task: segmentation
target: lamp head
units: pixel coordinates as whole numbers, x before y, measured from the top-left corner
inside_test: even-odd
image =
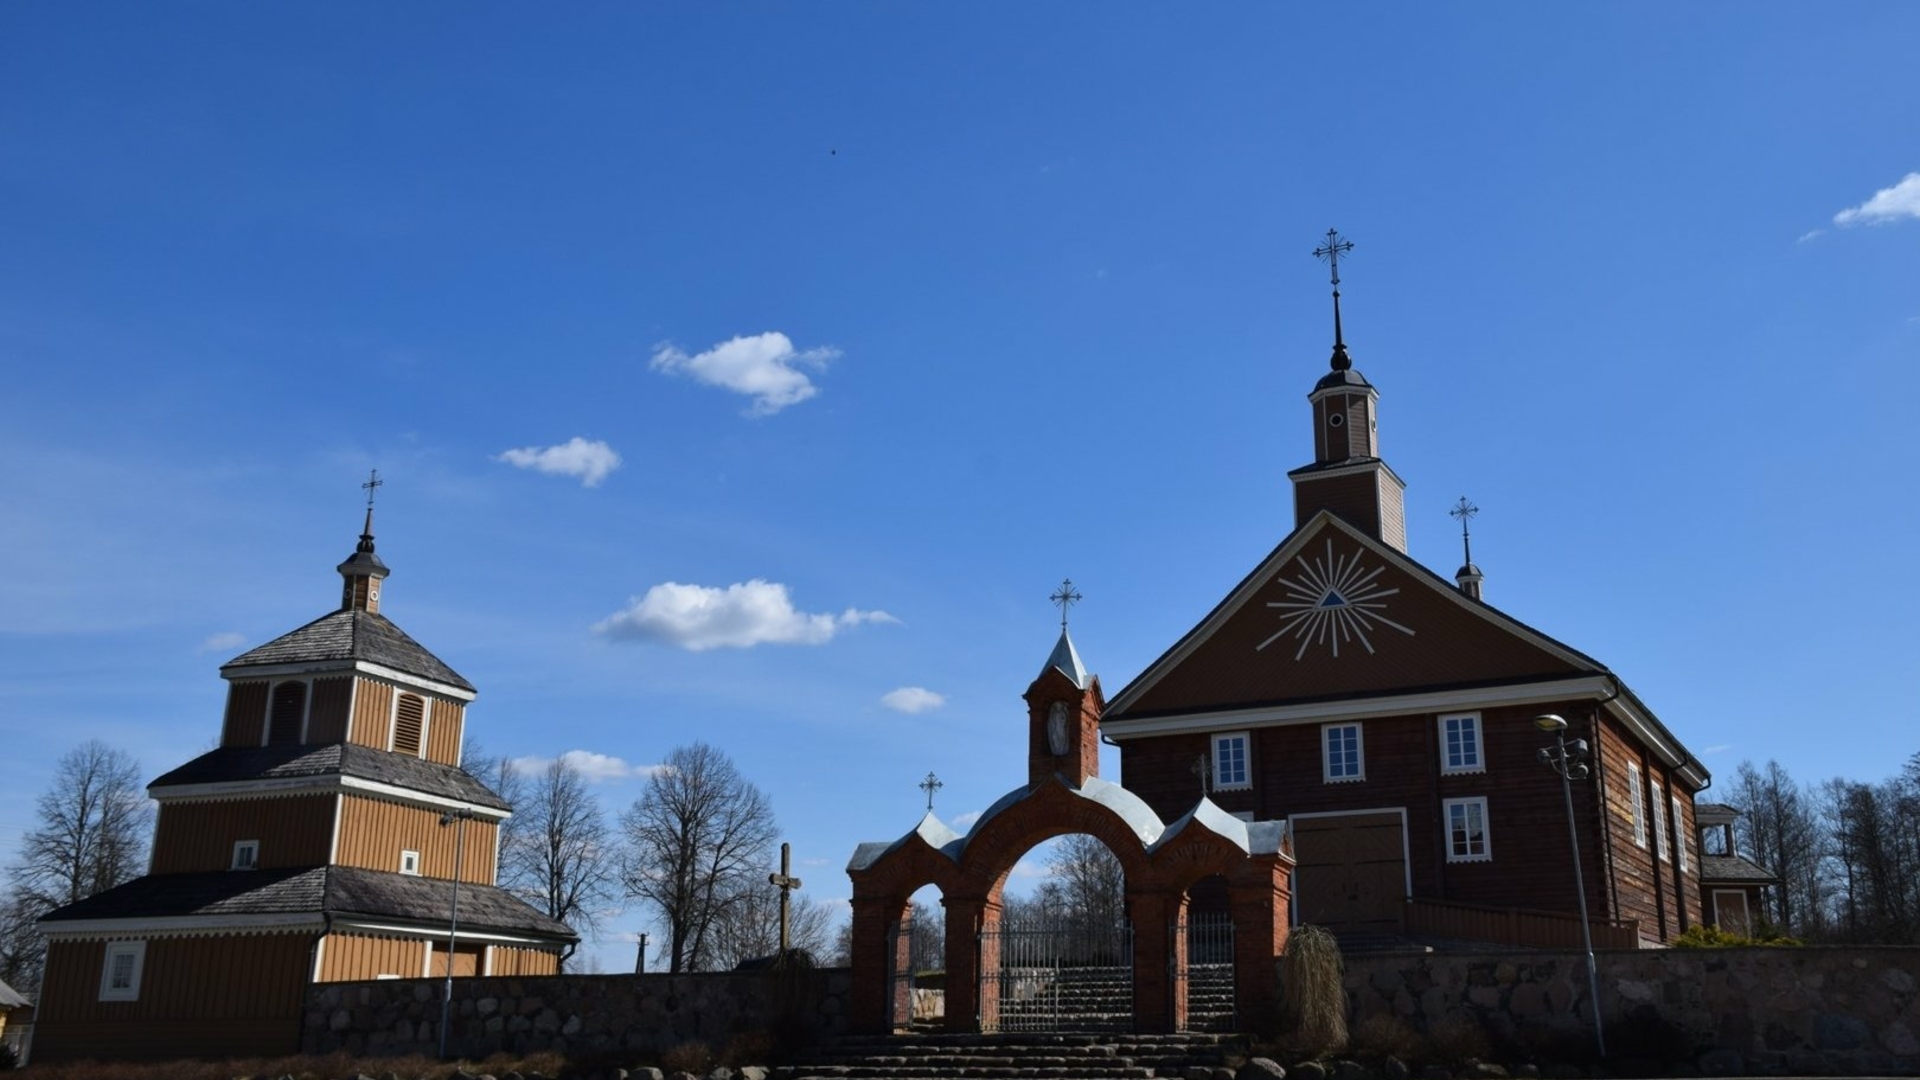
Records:
[[[1533,718],[1532,722],[1536,729],[1548,734],[1557,734],[1567,730],[1568,724],[1563,718],[1556,714],[1543,714]]]
[[[451,811],[442,814],[439,820],[439,825],[444,827],[452,823],[454,816]]]

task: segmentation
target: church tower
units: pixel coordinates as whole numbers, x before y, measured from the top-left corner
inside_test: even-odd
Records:
[[[1379,393],[1354,366],[1343,341],[1337,261],[1354,246],[1330,229],[1325,244],[1314,252],[1332,265],[1334,340],[1329,373],[1321,378],[1308,396],[1313,416],[1315,461],[1288,474],[1294,488],[1295,527],[1302,525],[1324,509],[1401,551],[1405,552],[1404,482],[1379,458],[1377,423]]]
[[[148,875],[52,912],[38,924],[50,943],[34,1046],[36,1059],[270,1056],[298,1051],[301,1000],[312,983],[388,978],[554,974],[578,935],[496,885],[499,828],[512,808],[459,764],[467,706],[477,695],[473,685],[381,614],[381,588],[390,571],[375,552],[371,496],[358,546],[337,569],[344,581],[339,608],[231,660],[220,669],[229,686],[218,747],[152,781],[147,792],[158,804]]]

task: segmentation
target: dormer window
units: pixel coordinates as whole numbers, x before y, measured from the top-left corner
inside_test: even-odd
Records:
[[[237,871],[258,869],[259,860],[259,840],[241,840],[234,844],[230,869]]]

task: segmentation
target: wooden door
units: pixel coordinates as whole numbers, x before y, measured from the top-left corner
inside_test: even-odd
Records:
[[[1301,923],[1348,931],[1392,931],[1398,927],[1406,895],[1406,868],[1403,818],[1399,811],[1293,818],[1296,860],[1295,903]]]

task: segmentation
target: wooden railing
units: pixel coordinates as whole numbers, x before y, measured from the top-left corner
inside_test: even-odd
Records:
[[[1443,901],[1409,898],[1403,910],[1403,925],[1405,934],[1487,941],[1536,948],[1584,948],[1578,915],[1518,908],[1500,908]],[[1631,949],[1639,947],[1638,920],[1591,919],[1590,926],[1594,949]]]

